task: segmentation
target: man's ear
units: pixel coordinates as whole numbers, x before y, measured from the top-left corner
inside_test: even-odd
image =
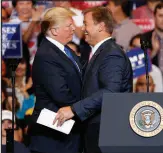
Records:
[[[50,30],[53,36],[57,36],[59,31],[59,29],[57,28],[51,28],[51,30]]]
[[[100,22],[99,25],[99,32],[104,31],[105,27],[105,23],[104,22]]]

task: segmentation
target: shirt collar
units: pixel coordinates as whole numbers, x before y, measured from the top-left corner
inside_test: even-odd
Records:
[[[157,32],[158,31],[154,31],[156,32],[156,35],[159,41],[163,41],[163,37],[160,36]]]
[[[107,38],[99,42],[93,47],[92,48],[92,55],[95,53],[100,46],[101,44],[110,39],[112,38],[110,37]]]
[[[64,45],[63,45],[59,42],[55,40],[50,37],[46,36],[47,39],[61,50],[64,51]]]

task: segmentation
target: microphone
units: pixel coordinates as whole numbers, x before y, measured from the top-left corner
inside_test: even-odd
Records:
[[[150,42],[143,36],[141,36],[140,39],[141,49],[145,51],[147,51],[148,48],[150,48]]]
[[[12,91],[12,128],[7,130],[6,129],[7,134],[6,145],[6,149],[8,153],[14,153],[14,125],[15,103],[15,71],[18,65],[22,58],[23,53],[22,50],[22,39],[21,28],[20,24],[18,24],[12,23],[14,24],[7,23],[3,23],[2,26],[2,52],[1,50],[2,55],[2,59],[8,63],[6,63],[7,65],[11,69],[11,73]]]
[[[145,63],[146,78],[146,82],[147,92],[149,92],[149,79],[148,64],[148,48],[150,48],[150,42],[145,38],[146,37],[142,35],[140,38],[141,49],[144,51]]]

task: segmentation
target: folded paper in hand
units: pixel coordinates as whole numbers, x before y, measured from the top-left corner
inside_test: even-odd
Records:
[[[48,127],[61,132],[67,134],[69,134],[75,122],[75,121],[71,119],[64,122],[62,126],[58,127],[57,126],[57,121],[53,126],[53,122],[57,114],[57,113],[54,112],[45,108],[43,109],[42,110],[37,120],[37,124],[38,123],[40,124]]]

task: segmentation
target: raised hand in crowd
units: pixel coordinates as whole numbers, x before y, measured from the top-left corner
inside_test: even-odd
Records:
[[[33,8],[32,11],[32,21],[40,21],[41,17],[41,15],[43,12],[45,8],[45,6],[40,6],[36,8]]]
[[[23,97],[28,98],[29,96],[28,92],[26,91],[31,88],[33,83],[32,80],[32,78],[30,77],[25,85],[21,84],[23,85],[19,86],[20,92],[25,96]]]

